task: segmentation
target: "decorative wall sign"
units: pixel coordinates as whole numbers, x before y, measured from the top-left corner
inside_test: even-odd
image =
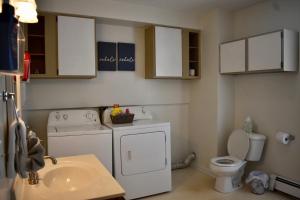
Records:
[[[116,71],[116,60],[117,62],[116,53],[116,43],[108,42],[98,42],[98,70],[103,71]]]
[[[135,44],[131,43],[118,43],[118,70],[121,71],[135,71]]]

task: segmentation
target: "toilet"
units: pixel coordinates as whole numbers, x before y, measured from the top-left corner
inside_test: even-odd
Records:
[[[210,162],[210,168],[213,173],[216,177],[215,188],[218,192],[227,193],[232,192],[242,187],[242,178],[247,161],[259,161],[261,157],[264,145],[266,138],[264,135],[253,133],[248,135],[243,129],[237,129],[232,132],[228,140],[227,146],[228,156],[218,157],[212,158]]]

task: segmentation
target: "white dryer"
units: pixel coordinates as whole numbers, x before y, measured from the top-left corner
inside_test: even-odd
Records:
[[[48,154],[56,157],[69,156],[84,154],[94,154],[104,165],[112,174],[112,130],[101,124],[98,113],[93,110],[61,110],[59,111],[54,111],[49,114],[47,131],[48,137]]]
[[[111,109],[106,109],[103,115],[104,124],[113,130],[113,144],[114,166],[114,175],[117,180],[125,190],[125,199],[133,199],[170,191],[171,191],[171,170],[170,123],[152,120],[152,116],[150,112],[142,107],[136,106],[138,107],[124,107],[123,110],[129,108],[130,112],[135,113],[134,122],[131,124],[124,124],[116,125],[111,123],[110,116]]]

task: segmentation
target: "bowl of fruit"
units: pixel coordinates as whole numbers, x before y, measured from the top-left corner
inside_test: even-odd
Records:
[[[125,111],[125,112],[120,108],[118,104],[115,104],[113,107],[110,115],[112,123],[115,124],[121,124],[128,123],[132,123],[134,118],[134,114],[130,113],[129,109],[127,108]]]

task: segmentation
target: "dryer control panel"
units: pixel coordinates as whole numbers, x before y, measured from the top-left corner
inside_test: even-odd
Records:
[[[58,111],[52,111],[49,115],[48,122],[48,126],[56,126],[63,125],[67,126],[78,125],[100,124],[101,124],[99,117],[99,114],[94,110],[60,110]]]

